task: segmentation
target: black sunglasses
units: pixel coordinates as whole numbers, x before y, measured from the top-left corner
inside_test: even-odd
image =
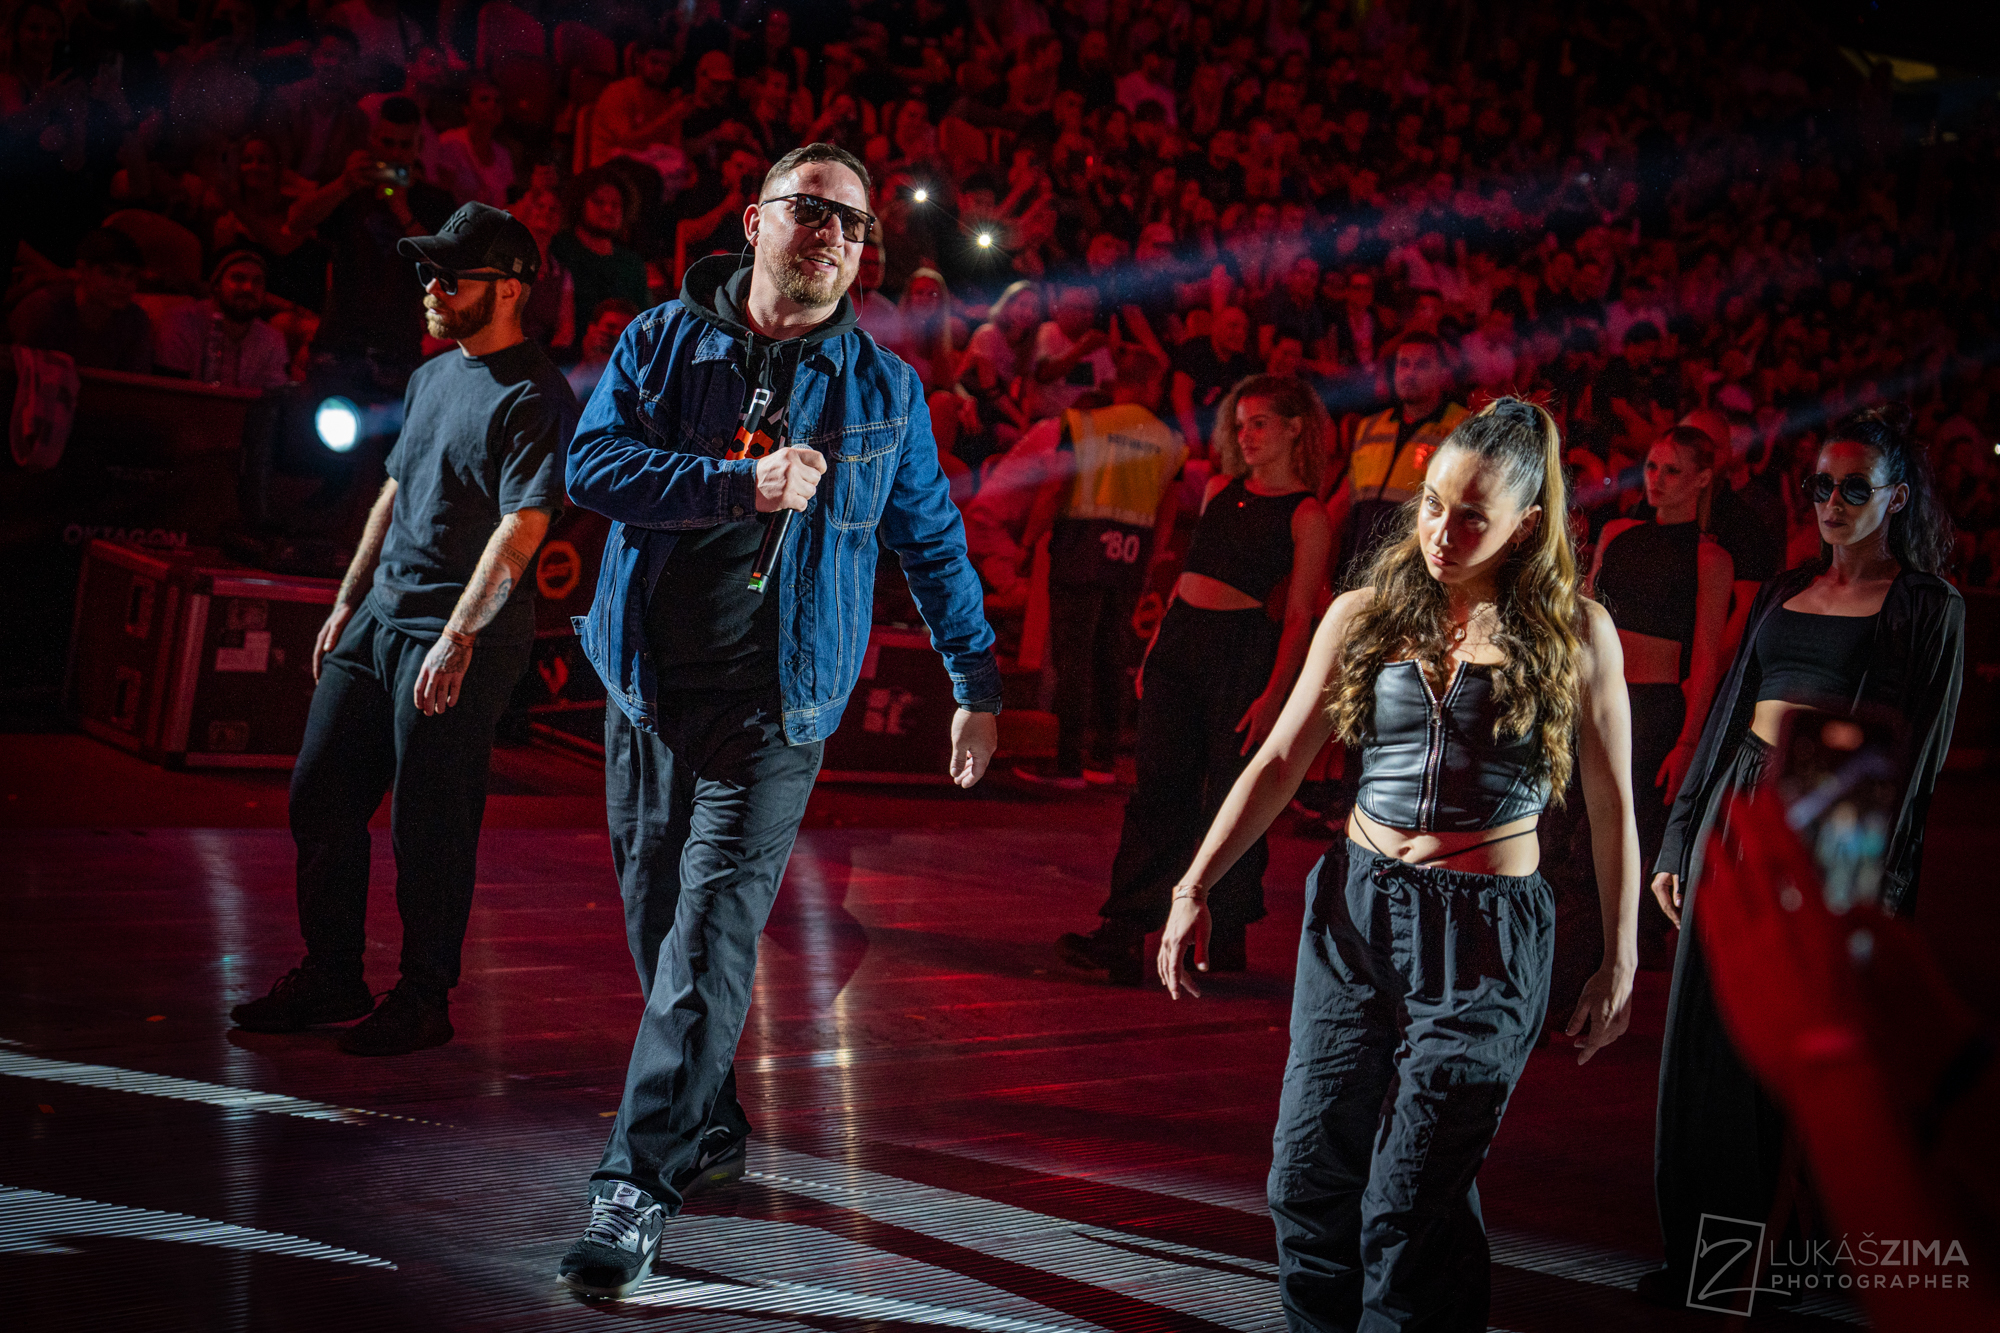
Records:
[[[844,237],[849,242],[864,242],[878,219],[873,215],[811,194],[801,193],[760,201],[759,207],[773,203],[790,202],[793,219],[806,230],[817,230],[825,225],[829,215],[838,217]]]
[[[496,281],[509,275],[493,271],[456,272],[427,262],[420,262],[416,265],[420,286],[427,290],[432,282],[437,282],[446,295],[457,295],[460,280]]]
[[[1815,503],[1826,503],[1837,490],[1845,502],[1856,507],[1866,505],[1875,491],[1888,488],[1897,483],[1871,485],[1863,474],[1850,474],[1838,480],[1825,472],[1813,474],[1802,481],[1801,490]]]

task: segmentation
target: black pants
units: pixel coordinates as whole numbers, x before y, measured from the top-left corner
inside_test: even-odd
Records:
[[[1177,602],[1168,609],[1144,666],[1144,692],[1139,705],[1136,787],[1127,804],[1108,897],[1098,914],[1147,933],[1162,928],[1169,913],[1171,886],[1186,869],[1232,784],[1248,762],[1237,723],[1269,684],[1282,630],[1259,608],[1237,611],[1202,610]],[[1217,925],[1241,925],[1264,917],[1262,877],[1269,860],[1266,841],[1261,836],[1211,888],[1209,903]]]
[[[1703,1212],[1760,1224],[1767,1219],[1777,1192],[1782,1166],[1785,1117],[1742,1062],[1716,1011],[1706,958],[1694,929],[1705,852],[1711,833],[1726,820],[1731,796],[1755,789],[1771,765],[1774,748],[1747,734],[1705,803],[1694,835],[1689,874],[1683,882],[1682,929],[1676,956],[1663,1041],[1657,1109],[1655,1174],[1657,1206],[1669,1269],[1678,1290],[1687,1289]],[[1713,1275],[1705,1265],[1704,1282]]]
[[[1632,726],[1632,785],[1641,867],[1652,867],[1659,854],[1671,808],[1666,790],[1656,785],[1658,773],[1680,737],[1685,717],[1685,697],[1679,684],[1627,684]],[[1642,943],[1661,944],[1672,929],[1672,923],[1658,907],[1648,891],[1643,891],[1639,923]],[[1650,871],[1641,872],[1650,882]]]
[[[1546,1007],[1553,939],[1553,904],[1541,876],[1503,877],[1416,866],[1385,858],[1342,838],[1310,875],[1291,1020],[1291,1045],[1275,1136],[1269,1195],[1279,1246],[1281,1296],[1291,1330],[1485,1330],[1490,1259],[1474,1180],[1537,1036]]]
[[[1071,776],[1081,774],[1087,756],[1093,769],[1108,770],[1113,766],[1127,681],[1129,627],[1140,589],[1111,585],[1050,583],[1050,655],[1056,678],[1054,708],[1058,721],[1057,774]]]
[[[749,1008],[760,934],[770,913],[821,761],[823,744],[786,745],[775,691],[706,692],[661,698],[659,735],[640,730],[613,704],[606,714],[607,815],[614,862],[620,882],[628,939],[645,999],[621,1103],[591,1189],[597,1193],[629,1180],[677,1214],[682,1203],[673,1177],[695,1164],[702,1134],[710,1123],[749,1127],[736,1097],[732,1061]]]
[[[430,717],[417,710],[413,693],[419,670],[432,645],[383,624],[365,602],[349,622],[334,650],[324,660],[290,787],[290,824],[297,847],[297,893],[301,931],[314,964],[357,977],[362,973],[370,857],[369,821],[385,793],[393,790],[390,825],[397,867],[397,904],[403,927],[401,973],[405,983],[440,1001],[459,979],[461,951],[474,889],[477,848],[495,726],[528,662],[528,644],[478,644],[454,707]]]

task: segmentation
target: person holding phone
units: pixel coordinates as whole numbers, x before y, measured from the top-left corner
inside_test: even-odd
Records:
[[[326,363],[372,362],[376,373],[405,379],[421,360],[425,292],[409,283],[407,260],[397,253],[397,241],[438,232],[455,208],[451,194],[414,177],[420,113],[414,100],[399,96],[386,99],[377,113],[366,148],[353,151],[339,176],[293,203],[285,226],[294,235],[316,234],[331,254],[326,306],[312,345],[314,361]]]
[[[1629,726],[1618,636],[1608,613],[1583,596],[1570,538],[1560,435],[1544,408],[1503,397],[1451,430],[1416,480],[1418,492],[1351,589],[1332,603],[1273,731],[1234,785],[1173,896],[1155,967],[1173,996],[1199,993],[1191,974],[1212,967],[1209,893],[1284,808],[1326,740],[1336,734],[1360,750],[1360,788],[1345,833],[1309,877],[1269,1192],[1279,1248],[1279,1291],[1291,1329],[1486,1328],[1487,1258],[1475,1177],[1540,1031],[1550,998],[1554,897],[1540,873],[1539,821],[1577,766],[1592,829],[1604,929],[1604,958],[1566,1024],[1584,1062],[1626,1031],[1634,976],[1639,871],[1629,778]]]
[[[1853,415],[1831,429],[1803,486],[1822,537],[1820,556],[1766,583],[1755,601],[1735,658],[1717,693],[1668,822],[1650,886],[1655,900],[1681,930],[1673,972],[1659,1081],[1655,1183],[1666,1265],[1641,1277],[1637,1290],[1648,1301],[1680,1306],[1689,1296],[1702,1214],[1765,1221],[1781,1183],[1783,1116],[1736,1051],[1714,1005],[1707,958],[1690,929],[1712,835],[1723,826],[1736,795],[1755,791],[1771,773],[1786,717],[1804,708],[1847,715],[1864,708],[1890,710],[1908,725],[1908,746],[1901,801],[1883,860],[1881,903],[1897,917],[1913,913],[1927,807],[1949,744],[1963,672],[1965,604],[1941,573],[1952,549],[1953,529],[1935,494],[1924,453],[1913,439],[1908,409],[1890,404]]]

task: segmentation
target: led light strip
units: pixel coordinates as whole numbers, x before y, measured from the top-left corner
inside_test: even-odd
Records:
[[[388,1120],[420,1124],[434,1123],[379,1112],[343,1107],[287,1096],[108,1066],[53,1060],[0,1049],[0,1076],[42,1080],[140,1095],[168,1098],[233,1110],[251,1111],[352,1125]]]
[[[390,1270],[397,1266],[385,1259],[292,1236],[182,1214],[128,1207],[0,1184],[0,1253],[61,1254],[77,1252],[59,1241],[64,1237],[114,1237],[193,1244],[243,1251],[280,1254]]]

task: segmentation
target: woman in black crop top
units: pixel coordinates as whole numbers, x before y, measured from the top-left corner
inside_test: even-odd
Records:
[[[1128,802],[1101,924],[1093,933],[1065,933],[1057,943],[1065,960],[1076,966],[1108,969],[1114,982],[1136,986],[1143,979],[1142,940],[1166,921],[1170,887],[1243,765],[1274,724],[1307,653],[1312,618],[1322,604],[1332,530],[1315,496],[1333,430],[1318,397],[1296,377],[1257,376],[1241,380],[1219,406],[1215,437],[1221,472],[1210,480],[1186,563],[1142,665],[1135,790]],[[1264,915],[1262,877],[1268,858],[1261,838],[1214,887],[1213,967],[1230,970],[1247,968],[1246,926]],[[1281,621],[1266,613],[1282,586]]]
[[[1705,852],[1735,795],[1757,787],[1770,768],[1787,714],[1804,708],[1845,713],[1860,707],[1899,713],[1908,724],[1910,765],[1903,802],[1885,853],[1881,905],[1894,914],[1912,912],[1925,812],[1950,739],[1963,663],[1963,601],[1937,573],[1951,549],[1951,526],[1935,501],[1921,451],[1909,439],[1907,411],[1885,407],[1850,418],[1830,431],[1807,485],[1822,540],[1822,556],[1767,583],[1758,595],[1733,662],[1721,685],[1667,824],[1651,887],[1658,904],[1681,926],[1663,1041],[1656,1137],[1656,1195],[1667,1264],[1640,1280],[1640,1295],[1678,1306],[1688,1290],[1702,1214],[1766,1220],[1780,1185],[1784,1118],[1739,1058],[1714,1005],[1706,956],[1692,927]]]
[[[1717,473],[1715,443],[1705,431],[1687,425],[1674,429],[1651,446],[1644,469],[1646,495],[1657,516],[1651,521],[1615,519],[1603,529],[1591,575],[1591,593],[1607,608],[1618,628],[1632,725],[1632,783],[1642,865],[1658,854],[1670,808],[1689,765],[1722,667],[1722,649],[1733,583],[1733,561],[1721,545],[1707,537],[1708,510]],[[1665,914],[1642,908],[1640,923],[1641,964],[1649,968],[1664,968],[1673,925]]]
[[[1548,1011],[1554,898],[1538,871],[1538,813],[1578,764],[1593,834],[1605,925],[1605,959],[1566,1025],[1585,1060],[1625,1030],[1633,981],[1639,874],[1630,794],[1626,705],[1616,630],[1605,611],[1584,597],[1568,534],[1560,436],[1547,411],[1504,398],[1457,426],[1427,463],[1421,490],[1357,587],[1332,603],[1277,726],[1235,784],[1178,886],[1156,964],[1172,995],[1194,990],[1183,953],[1192,943],[1197,971],[1207,963],[1208,891],[1285,806],[1322,745],[1334,734],[1361,748],[1361,783],[1345,838],[1312,872],[1294,989],[1291,1040],[1268,1191],[1279,1243],[1281,1295],[1290,1328],[1410,1327],[1484,1329],[1486,1253],[1473,1181]]]

